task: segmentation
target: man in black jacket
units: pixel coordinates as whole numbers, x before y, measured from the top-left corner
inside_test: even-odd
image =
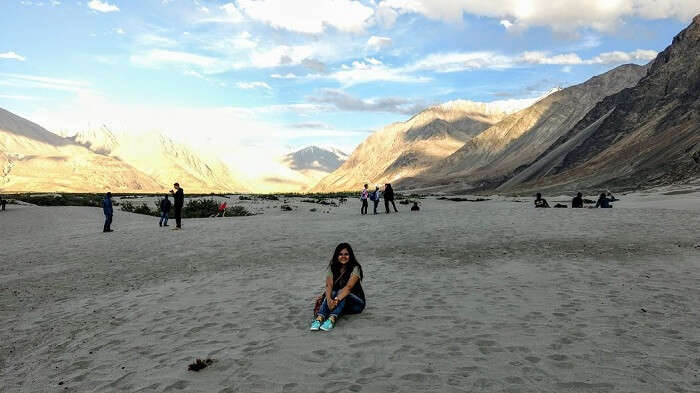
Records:
[[[174,205],[175,213],[176,227],[172,230],[181,230],[181,218],[182,208],[184,204],[184,193],[183,189],[179,185],[179,183],[174,183],[174,187],[176,191],[170,190],[174,197]]]
[[[168,226],[167,221],[168,221],[168,217],[171,207],[171,203],[169,199],[168,200],[168,195],[166,194],[161,202],[160,207],[162,214],[159,222],[159,226]]]
[[[578,192],[576,196],[576,197],[573,198],[572,203],[572,208],[583,208],[583,204],[582,193],[580,192]]]

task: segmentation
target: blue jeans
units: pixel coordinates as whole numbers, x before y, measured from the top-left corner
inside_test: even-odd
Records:
[[[351,293],[346,298],[339,302],[333,310],[330,310],[327,304],[327,299],[324,300],[319,311],[319,316],[321,316],[325,319],[332,315],[336,320],[342,314],[358,314],[362,312],[366,304],[361,298]],[[339,291],[332,291],[331,296],[335,298]]]
[[[163,212],[160,219],[159,225],[167,225],[168,218],[168,214],[167,212]]]

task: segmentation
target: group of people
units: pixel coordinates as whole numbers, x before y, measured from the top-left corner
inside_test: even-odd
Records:
[[[360,197],[361,203],[361,214],[364,215],[368,214],[368,201],[373,201],[373,213],[378,215],[377,208],[381,199],[384,199],[385,210],[387,214],[390,213],[389,202],[392,205],[394,212],[398,213],[395,203],[395,198],[393,189],[390,183],[386,183],[383,192],[381,192],[378,186],[375,186],[375,190],[370,192],[368,188],[368,184],[364,184],[364,188],[361,192]]]
[[[181,230],[182,228],[181,221],[182,209],[184,205],[184,191],[177,182],[173,184],[174,190],[172,188],[169,193],[173,196],[174,202],[174,214],[176,222],[176,227],[172,230]],[[111,228],[113,217],[113,209],[112,196],[111,192],[107,192],[102,201],[102,206],[105,217],[103,232],[114,232]],[[173,205],[169,199],[169,195],[165,194],[164,198],[160,203],[161,216],[159,222],[160,227],[167,226],[170,210]]]
[[[618,200],[609,191],[606,193],[601,193],[595,205],[595,208],[612,208],[611,203]],[[534,202],[535,208],[549,208],[550,206],[546,199],[542,198],[541,192],[536,194],[536,198]],[[576,196],[572,200],[572,208],[583,208],[584,202],[582,193],[578,192]],[[560,207],[566,207],[564,204]]]

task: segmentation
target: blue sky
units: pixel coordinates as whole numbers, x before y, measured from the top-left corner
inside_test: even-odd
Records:
[[[156,130],[201,147],[214,146],[217,154],[247,157],[244,151],[271,154],[316,143],[351,150],[372,131],[390,122],[403,120],[427,105],[457,99],[488,101],[535,97],[552,88],[573,85],[624,63],[647,63],[700,11],[700,0],[616,0],[570,1],[514,0],[486,2],[470,0],[248,0],[221,1],[191,0],[82,0],[3,0],[0,4],[0,106],[56,131],[71,132],[103,124],[129,133]]]

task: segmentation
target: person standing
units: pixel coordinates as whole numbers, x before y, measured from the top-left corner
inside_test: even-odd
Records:
[[[112,232],[111,226],[113,215],[113,207],[111,197],[112,197],[111,192],[107,192],[107,193],[102,202],[103,212],[105,216],[105,221],[104,225],[103,232]]]
[[[373,202],[373,214],[376,215],[377,213],[377,209],[380,199],[380,194],[379,187],[375,185],[375,191],[370,194],[370,198]]]
[[[182,210],[184,203],[184,190],[180,186],[178,182],[174,183],[174,187],[176,191],[170,190],[174,197],[174,205],[175,213],[176,227],[172,230],[178,230],[182,229],[181,226],[181,218]]]
[[[361,210],[361,214],[363,215],[367,214],[368,204],[368,200],[367,202],[369,192],[368,191],[368,184],[364,184],[364,188],[361,193],[361,197],[360,198],[362,203]]]
[[[167,227],[168,216],[171,208],[171,203],[169,199],[167,193],[164,198],[161,202],[160,206],[162,214],[159,222],[159,226],[161,227],[165,226]]]
[[[387,214],[390,213],[389,204],[390,201],[392,205],[395,212],[398,213],[398,211],[395,205],[394,200],[394,192],[391,184],[386,183],[388,184],[385,184],[384,196],[384,200],[385,208]]]
[[[583,208],[583,204],[582,193],[580,192],[578,192],[576,196],[576,197],[573,198],[572,203],[572,208]]]
[[[0,197],[0,202],[1,210],[4,211],[5,211],[5,206],[6,202],[4,198],[3,199],[1,195]]]
[[[611,200],[607,198],[605,193],[601,193],[596,203],[595,208],[611,208],[614,207],[610,204]]]

